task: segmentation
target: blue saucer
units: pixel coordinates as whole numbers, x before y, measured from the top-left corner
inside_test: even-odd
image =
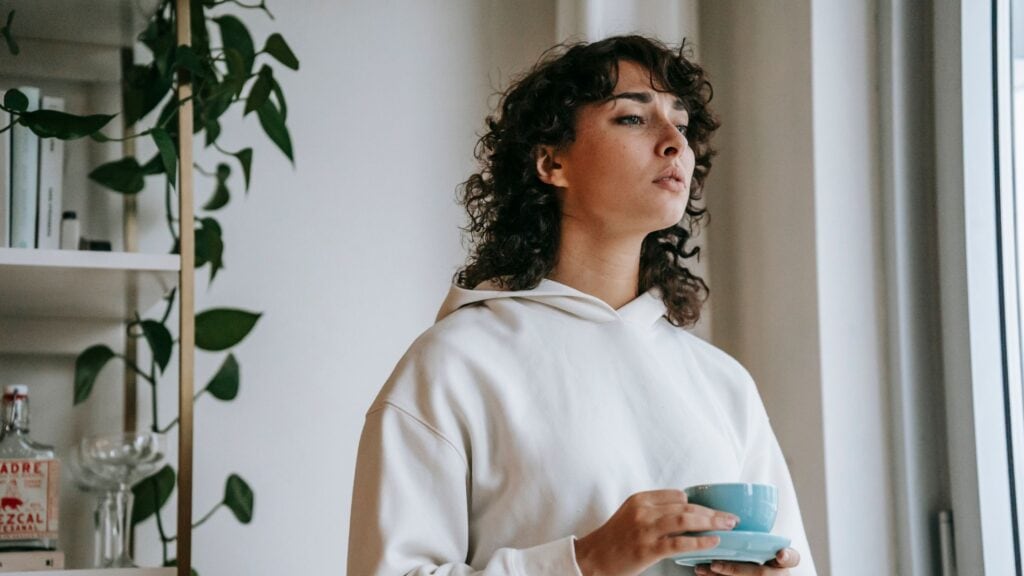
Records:
[[[774,558],[778,551],[789,546],[791,539],[767,533],[740,531],[709,531],[691,534],[698,535],[718,536],[720,540],[719,545],[712,549],[699,550],[674,556],[673,560],[677,565],[694,566],[702,564],[708,564],[716,560],[720,560],[736,562],[750,562],[762,564]]]

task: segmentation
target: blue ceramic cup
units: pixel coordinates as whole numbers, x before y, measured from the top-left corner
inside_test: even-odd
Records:
[[[690,503],[736,515],[740,520],[734,530],[766,533],[771,531],[777,514],[777,491],[774,485],[746,483],[723,483],[692,486],[684,490]]]

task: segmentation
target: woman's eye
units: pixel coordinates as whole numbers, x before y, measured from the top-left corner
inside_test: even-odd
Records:
[[[617,119],[620,124],[625,125],[640,125],[644,123],[643,118],[638,115],[627,115]]]
[[[687,135],[688,125],[682,124],[676,126],[679,132],[685,136]]]

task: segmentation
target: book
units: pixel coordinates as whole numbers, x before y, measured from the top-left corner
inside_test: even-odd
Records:
[[[10,243],[10,141],[11,131],[7,130],[0,134],[0,248],[9,247]],[[0,129],[5,128],[10,122],[10,113],[0,109]],[[6,91],[0,88],[0,97]]]
[[[39,159],[39,138],[26,126],[16,125],[12,128],[11,143],[11,185],[10,246],[17,248],[34,248],[36,235],[38,171]],[[38,88],[30,87],[18,87],[28,100],[28,111],[37,110],[40,102],[40,92]]]
[[[42,249],[59,249],[62,211],[62,194],[64,163],[64,141],[57,138],[40,139],[38,187],[36,241],[36,247]],[[65,111],[65,103],[63,97],[43,96],[41,100],[41,109]]]
[[[17,551],[0,553],[0,572],[13,572],[64,569],[64,552],[57,550],[43,550],[41,551]]]

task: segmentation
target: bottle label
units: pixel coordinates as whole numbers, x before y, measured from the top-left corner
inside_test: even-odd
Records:
[[[0,459],[0,540],[22,540],[48,538],[56,539],[58,532],[58,511],[59,461],[55,459],[43,460],[21,459]]]

